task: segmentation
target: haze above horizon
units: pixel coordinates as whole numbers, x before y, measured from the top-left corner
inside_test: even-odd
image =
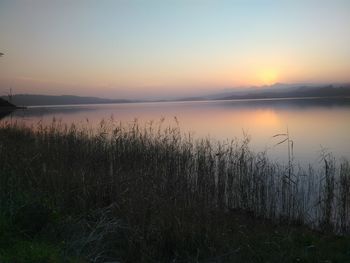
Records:
[[[0,96],[11,87],[17,93],[66,94],[118,98],[131,98],[138,99],[181,96],[196,96],[201,94],[220,92],[226,88],[270,85],[277,82],[288,83],[329,83],[350,82],[350,1],[342,0],[328,1],[302,0],[278,1],[115,1],[52,1],[36,0],[30,1],[2,0],[0,4],[0,52],[5,54],[0,58]]]

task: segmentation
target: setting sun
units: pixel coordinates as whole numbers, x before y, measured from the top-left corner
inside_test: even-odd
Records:
[[[258,76],[261,83],[261,84],[266,85],[270,85],[276,83],[278,80],[278,72],[276,69],[272,68],[266,68],[268,69],[264,69],[259,72]]]

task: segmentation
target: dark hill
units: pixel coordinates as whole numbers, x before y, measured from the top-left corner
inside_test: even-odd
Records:
[[[14,108],[12,109],[16,108],[16,106],[4,99],[0,98],[0,109],[10,109]]]
[[[0,120],[8,115],[16,109],[17,107],[11,103],[4,99],[0,98]]]
[[[136,102],[129,100],[122,100],[108,99],[93,97],[84,97],[68,95],[55,96],[53,95],[44,95],[22,94],[12,95],[12,101],[17,105],[27,106],[56,105],[65,105],[88,104],[100,104],[115,103],[119,103]]]

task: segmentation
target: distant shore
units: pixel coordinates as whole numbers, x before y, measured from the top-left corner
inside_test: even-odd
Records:
[[[27,107],[21,106],[8,107],[4,107],[0,106],[0,111],[10,111],[18,109],[27,109]]]
[[[286,88],[280,87],[273,87],[252,89],[248,89],[245,91],[232,91],[225,93],[173,98],[133,99],[117,99],[69,95],[54,95],[32,94],[17,94],[12,96],[11,101],[14,105],[31,106],[66,105],[104,104],[135,103],[173,102],[197,101],[236,100],[252,100],[287,99],[310,99],[314,98],[327,99],[346,99],[350,98],[350,84],[337,86],[336,85],[316,86],[295,86]],[[0,97],[0,99],[5,100],[8,98],[6,97]]]

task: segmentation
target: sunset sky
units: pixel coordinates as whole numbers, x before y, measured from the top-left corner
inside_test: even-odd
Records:
[[[350,82],[350,0],[295,0],[265,1],[261,0],[221,1],[178,0],[140,1],[115,1],[21,0],[0,0],[0,52],[5,53],[0,59],[0,95],[4,95],[10,87],[16,93],[55,94],[68,94],[117,98],[141,98],[196,95],[219,92],[227,88],[257,85],[269,85],[276,82],[291,83],[333,83]]]

